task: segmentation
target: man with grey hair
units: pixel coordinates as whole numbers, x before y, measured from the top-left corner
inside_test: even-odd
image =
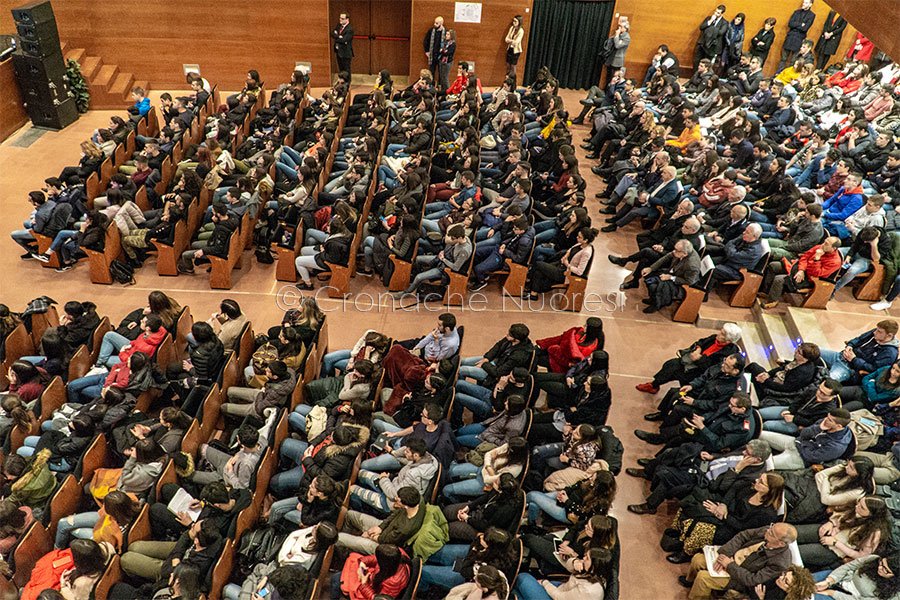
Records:
[[[659,183],[651,188],[639,192],[634,204],[630,206],[626,204],[612,217],[607,220],[608,225],[600,229],[603,232],[611,232],[628,224],[638,218],[650,219],[658,215],[658,207],[667,211],[681,195],[683,191],[681,183],[676,179],[677,169],[670,165],[662,168],[660,173],[661,177]]]
[[[752,269],[764,255],[765,251],[761,240],[762,228],[758,223],[750,223],[740,237],[727,243],[724,248],[724,260],[715,266],[713,273],[713,280],[717,282],[736,281],[742,278],[740,269]]]
[[[667,383],[675,381],[681,386],[687,384],[710,367],[721,362],[727,357],[740,351],[736,344],[740,339],[742,332],[740,327],[735,323],[725,323],[715,334],[699,339],[688,347],[677,351],[676,356],[664,362],[651,381],[636,385],[637,390],[645,393],[654,394],[658,393],[661,386]]]
[[[682,286],[695,284],[700,277],[700,257],[689,240],[681,239],[676,242],[672,251],[659,259],[648,267],[642,270],[642,275],[648,291],[648,298],[642,301],[647,305],[642,311],[647,314],[655,312],[684,298],[685,294]]]
[[[744,203],[747,193],[746,187],[738,185],[733,187],[728,191],[726,200],[707,209],[704,219],[704,224],[710,228],[716,229],[729,222],[731,215],[732,208],[739,205],[747,207]]]
[[[637,261],[636,268],[630,277],[620,286],[620,290],[638,288],[642,275],[642,271],[673,250],[676,243],[680,240],[687,240],[699,252],[701,241],[701,226],[699,221],[696,217],[690,216],[683,222],[678,234],[650,247],[641,249],[632,255],[622,258],[611,255],[607,258],[614,264],[625,267],[629,262]]]
[[[642,248],[649,247],[662,242],[671,236],[676,235],[684,221],[692,216],[694,209],[694,203],[690,200],[685,199],[680,201],[676,207],[675,211],[662,222],[659,228],[639,233],[636,237],[638,248]]]
[[[797,531],[794,526],[786,523],[777,523],[773,525],[746,530],[738,534],[719,548],[717,558],[712,568],[727,574],[723,577],[712,575],[706,568],[706,560],[703,552],[698,553],[693,557],[688,575],[679,577],[679,583],[691,589],[687,597],[691,600],[710,598],[713,590],[733,590],[751,595],[756,587],[774,581],[780,574],[789,569],[792,563],[789,545],[797,540]]]

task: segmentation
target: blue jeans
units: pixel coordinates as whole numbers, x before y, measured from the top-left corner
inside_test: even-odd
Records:
[[[361,463],[361,469],[372,472],[390,472],[399,471],[402,466],[400,462],[390,453],[386,453],[373,458],[367,459]]]
[[[351,355],[351,350],[337,350],[325,354],[323,358],[321,377],[328,377],[333,376],[336,368],[342,371],[345,369]]]
[[[492,272],[496,271],[504,264],[504,260],[499,251],[499,247],[489,246],[483,249],[479,247],[476,251],[475,256],[474,274],[477,282],[483,282]]]
[[[297,525],[301,525],[301,512],[296,509],[300,497],[289,497],[273,503],[270,510],[269,523],[274,524],[283,518],[292,523]]]
[[[833,294],[851,282],[856,276],[867,271],[871,265],[871,260],[864,258],[855,258],[849,265],[845,272],[836,283]]]
[[[224,586],[223,591],[223,598],[226,600],[239,600],[242,587],[236,584],[229,583]]]
[[[516,579],[514,590],[516,597],[521,600],[551,600],[551,596],[546,591],[534,576],[528,573],[520,573]],[[552,584],[558,587],[563,581],[557,582],[553,581]]]
[[[50,250],[57,252],[64,242],[71,238],[74,238],[79,232],[79,230],[62,230],[58,232],[50,246]]]
[[[93,532],[93,528],[99,519],[99,512],[85,512],[72,515],[59,520],[55,540],[55,548],[59,549],[63,549],[68,547],[73,538],[82,539],[92,539]]]
[[[379,516],[387,516],[392,509],[392,503],[384,493],[378,488],[379,473],[360,470],[358,477],[358,485],[351,486],[350,503],[352,509],[357,510],[364,510],[366,506],[374,508]]]
[[[301,404],[300,403],[288,417],[290,426],[293,430],[306,433],[306,417],[311,411],[313,407],[311,405]]]
[[[456,383],[456,401],[473,412],[476,421],[480,421],[490,416],[492,409],[492,390],[461,379]]]
[[[563,442],[547,444],[540,445],[532,449],[532,465],[538,469],[542,469],[544,465],[549,465],[553,468],[560,469],[565,467],[558,458],[565,446]]]
[[[11,238],[24,249],[28,251],[34,251],[35,249],[34,245],[36,240],[30,228],[27,229],[15,230],[10,234]]]
[[[99,397],[107,375],[105,374],[97,374],[79,378],[69,382],[66,386],[68,402],[81,404]]]
[[[398,426],[381,419],[377,418],[373,420],[372,429],[375,434],[371,437],[376,437],[382,433],[389,432],[396,432],[402,429]],[[391,445],[398,449],[400,443],[400,438],[395,438]]]
[[[436,584],[449,589],[465,581],[461,574],[452,569],[455,562],[464,558],[468,553],[470,546],[465,544],[446,544],[431,556],[428,560],[428,564],[423,565],[420,589],[428,589],[431,585]]]
[[[469,448],[475,448],[482,442],[478,436],[487,428],[480,423],[473,423],[460,428],[457,432],[457,441],[459,444]]]
[[[820,349],[820,356],[829,368],[829,377],[838,381],[843,382],[849,379],[852,375],[853,371],[843,357],[840,352],[827,349]]]
[[[275,495],[280,497],[288,495],[296,492],[304,474],[304,469],[300,464],[303,454],[310,444],[302,441],[289,438],[283,441],[280,451],[280,456],[289,460],[297,466],[286,471],[279,472],[272,477],[270,484],[270,488]]]
[[[568,523],[566,509],[558,504],[556,498],[557,492],[547,492],[533,491],[526,494],[528,522],[534,524],[542,511],[553,519],[562,523]]]
[[[459,373],[459,379],[470,378],[480,381],[484,380],[488,375],[486,371],[480,367],[474,366],[485,357],[482,356],[481,356],[463,358],[460,362]]]
[[[305,246],[312,246],[318,244],[324,244],[328,236],[326,232],[316,229],[312,229],[305,232]]]
[[[114,331],[108,331],[103,337],[97,361],[97,365],[110,367],[120,362],[118,356],[113,356],[114,353],[118,353],[122,347],[131,343],[129,339]]]
[[[443,489],[443,494],[448,501],[452,504],[463,502],[467,498],[480,496],[483,492],[484,482],[480,467],[467,463],[455,464],[450,465],[449,472],[450,477],[457,481],[446,485]]]

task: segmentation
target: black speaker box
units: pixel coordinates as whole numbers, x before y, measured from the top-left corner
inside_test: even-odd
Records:
[[[19,39],[23,42],[31,42],[59,50],[59,33],[56,29],[56,21],[45,21],[42,23],[36,23],[33,25],[26,25],[22,23],[16,23],[16,31],[19,35]]]
[[[13,55],[13,65],[17,80],[22,88],[53,84],[59,88],[64,87],[65,65],[61,54],[58,50],[55,55],[46,56],[41,58],[26,55],[18,52]]]
[[[12,15],[17,24],[32,25],[38,23],[55,20],[51,4],[49,0],[34,2],[12,9]]]
[[[57,105],[48,105],[40,103],[33,104],[29,103],[26,104],[26,110],[34,126],[52,129],[62,129],[76,121],[79,117],[74,98],[68,98]]]

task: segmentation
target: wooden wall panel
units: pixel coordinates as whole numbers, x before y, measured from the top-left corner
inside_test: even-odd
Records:
[[[712,13],[717,5],[723,3],[727,6],[726,18],[731,19],[738,11],[746,14],[745,37],[745,50],[751,39],[762,26],[765,19],[771,16],[777,19],[775,40],[764,70],[770,76],[775,70],[787,30],[787,23],[794,10],[800,8],[801,0],[668,0],[664,3],[653,0],[617,0],[616,13],[628,16],[632,24],[631,34],[632,42],[626,55],[627,76],[634,78],[642,78],[658,46],[664,43],[678,56],[683,67],[691,67],[700,24],[705,17]],[[818,40],[830,7],[821,0],[817,0],[812,7],[817,18],[806,36],[814,41]],[[848,18],[848,26],[845,30],[837,57],[845,53],[856,32],[852,25],[852,20]],[[878,0],[884,4],[898,0]],[[849,4],[860,0],[847,0]],[[876,0],[866,0],[872,3]]]
[[[11,59],[0,62],[0,101],[0,143],[6,139],[29,120],[23,106]]]
[[[521,82],[527,55],[528,34],[530,27],[532,0],[483,0],[481,24],[453,23],[455,1],[449,0],[413,0],[411,41],[410,46],[410,80],[417,78],[419,70],[428,67],[422,44],[427,29],[431,27],[436,16],[443,16],[447,28],[455,29],[457,34],[456,60],[471,60],[475,62],[476,72],[484,87],[497,86],[503,81],[506,71],[505,61],[506,47],[504,39],[513,15],[523,15],[526,34],[523,43],[523,53],[519,59],[517,69],[518,81]],[[455,77],[455,68],[450,75],[451,82]]]
[[[144,0],[138,3],[115,0],[57,0],[53,5],[61,40],[67,42],[70,48],[84,47],[92,55],[100,56],[106,64],[117,64],[122,72],[132,72],[137,79],[148,79],[154,88],[185,87],[181,64],[199,63],[204,77],[226,89],[237,89],[242,86],[247,69],[255,68],[270,86],[288,80],[296,61],[307,61],[313,64],[313,85],[327,85],[330,81],[330,61],[331,49],[328,18],[328,0],[304,0],[294,3],[266,0],[251,2],[232,0],[173,2],[169,0]],[[11,25],[10,9],[24,0],[0,0],[4,29]]]
[[[827,0],[829,5],[844,16],[847,21],[854,24],[856,28],[874,42],[879,49],[883,51],[895,61],[900,60],[900,36],[897,29],[900,22],[900,3],[896,0]]]

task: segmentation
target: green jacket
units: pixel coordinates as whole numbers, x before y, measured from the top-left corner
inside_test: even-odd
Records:
[[[21,506],[27,506],[33,509],[41,507],[52,494],[56,486],[56,478],[46,465],[51,453],[47,448],[39,452],[33,459],[28,469],[12,486],[12,492],[8,499]]]
[[[892,246],[893,250],[890,260],[885,262],[885,273],[882,288],[882,296],[886,296],[894,282],[895,278],[900,271],[900,236],[893,232],[887,232],[886,234],[892,236]]]
[[[449,540],[449,530],[448,523],[441,509],[428,503],[425,507],[425,517],[421,529],[407,542],[412,548],[414,556],[422,558],[423,562],[445,545]]]

